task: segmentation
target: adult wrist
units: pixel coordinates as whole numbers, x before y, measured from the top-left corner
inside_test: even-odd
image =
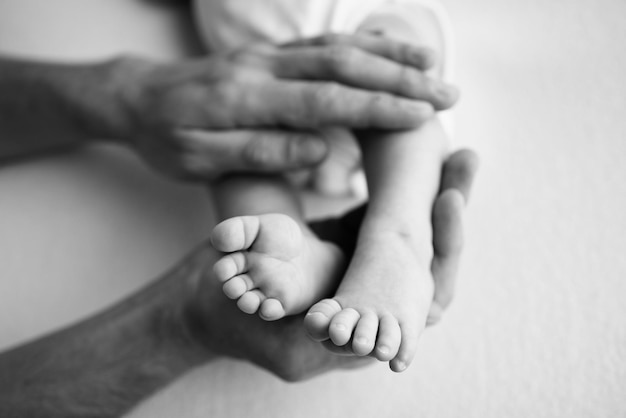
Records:
[[[134,132],[134,127],[132,113],[129,104],[128,96],[134,94],[140,71],[144,70],[146,63],[141,59],[129,56],[118,56],[111,59],[90,65],[88,69],[90,81],[86,88],[86,93],[77,99],[77,108],[81,115],[81,124],[86,134],[93,139],[129,144]]]
[[[203,251],[201,250],[193,254],[182,262],[158,281],[137,296],[141,299],[145,298],[146,304],[149,308],[150,328],[154,331],[151,337],[164,343],[171,354],[173,360],[177,360],[182,368],[190,368],[209,361],[216,356],[209,348],[208,337],[205,327],[198,325],[203,321],[198,315],[197,309],[198,304],[194,304],[195,294],[198,281],[203,280],[204,269],[198,267],[203,261]]]

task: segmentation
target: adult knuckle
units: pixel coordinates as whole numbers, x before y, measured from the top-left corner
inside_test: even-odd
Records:
[[[357,52],[354,48],[344,45],[333,45],[326,48],[324,55],[326,65],[329,72],[336,75],[346,72],[354,62],[356,58]]]
[[[243,154],[244,159],[250,166],[250,168],[269,168],[275,165],[277,160],[276,154],[276,145],[270,136],[265,133],[255,133],[251,138],[247,145],[243,150],[244,156]]]
[[[217,171],[217,165],[215,159],[210,157],[210,153],[207,153],[206,146],[203,142],[192,137],[185,137],[178,140],[178,145],[179,151],[176,157],[179,175],[179,177],[188,179],[209,178]]]
[[[414,61],[415,53],[416,48],[412,45],[406,44],[399,44],[394,51],[398,59],[403,61],[408,62]]]
[[[231,104],[234,100],[235,96],[235,84],[229,80],[220,80],[211,84],[209,91],[212,100],[220,105],[227,105]]]
[[[327,105],[337,99],[341,94],[342,88],[340,84],[336,82],[327,82],[316,85],[312,88],[310,90],[311,93],[308,95],[309,107],[312,109],[314,109]]]
[[[236,83],[229,80],[221,80],[212,84],[208,89],[208,99],[203,106],[206,110],[208,121],[211,127],[225,129],[230,128],[234,128],[233,116],[240,93],[237,88]]]
[[[364,112],[368,115],[378,114],[382,111],[388,111],[391,106],[395,103],[394,99],[388,94],[383,92],[374,92],[369,95],[368,99],[365,103],[364,108]]]
[[[304,142],[304,138],[301,134],[293,133],[288,133],[284,135],[283,140],[282,154],[281,156],[284,163],[289,165],[298,162],[302,155],[303,151],[302,147]]]
[[[398,92],[404,95],[410,96],[414,95],[417,85],[417,76],[416,71],[408,67],[402,66],[397,81],[397,86]]]
[[[327,82],[314,85],[306,91],[303,98],[305,116],[303,115],[310,126],[318,126],[324,114],[331,114],[336,112],[337,103],[341,100],[343,89],[341,85],[335,82]]]

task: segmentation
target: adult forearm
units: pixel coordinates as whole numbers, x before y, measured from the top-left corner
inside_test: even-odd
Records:
[[[103,313],[83,322],[0,354],[0,417],[117,417],[134,406],[142,399],[154,392],[197,364],[208,361],[213,356],[189,338],[182,320],[180,299],[185,290],[181,284],[186,282],[178,275],[188,273],[181,267],[144,291]]]
[[[113,60],[96,63],[80,64],[68,64],[46,63],[4,57],[0,57],[0,159],[31,154],[36,152],[53,150],[63,147],[79,145],[95,138],[110,139],[121,137],[124,129],[124,116],[117,97],[120,83],[124,76],[122,60]]]

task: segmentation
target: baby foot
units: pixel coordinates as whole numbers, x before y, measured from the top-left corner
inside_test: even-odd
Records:
[[[216,226],[211,235],[212,244],[217,250],[227,253],[214,264],[214,272],[217,278],[223,282],[223,291],[229,298],[237,300],[238,307],[244,312],[251,314],[258,312],[261,318],[270,321],[302,312],[331,291],[344,268],[344,257],[338,247],[332,243],[319,240],[305,225],[300,226],[291,217],[281,214],[267,214],[258,216],[244,216],[227,219]]]
[[[413,246],[400,236],[389,236],[360,240],[347,272],[333,298],[320,301],[310,308],[304,322],[307,331],[315,340],[329,340],[338,347],[351,343],[352,351],[357,355],[371,355],[382,361],[388,361],[392,370],[399,372],[407,369],[415,354],[419,335],[425,326],[429,308],[432,301],[434,286],[429,270],[430,261],[416,253]]]

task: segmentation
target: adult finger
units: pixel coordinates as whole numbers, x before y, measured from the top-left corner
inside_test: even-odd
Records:
[[[436,54],[432,49],[425,47],[397,41],[374,34],[366,33],[360,33],[358,34],[327,34],[316,37],[299,40],[285,44],[283,45],[288,48],[291,47],[314,46],[320,47],[331,46],[352,46],[406,65],[414,67],[421,70],[427,70],[433,66],[435,62]]]
[[[433,207],[433,246],[436,253],[432,263],[431,269],[435,282],[435,289],[433,302],[437,306],[433,309],[443,310],[449,305],[453,297],[459,263],[463,245],[463,238],[462,217],[464,201],[460,192],[455,189],[447,189],[437,198]],[[432,317],[429,322],[433,321]]]
[[[410,98],[427,101],[433,105],[435,109],[440,110],[450,108],[458,100],[459,94],[458,90],[454,87],[434,78],[429,77],[422,71],[410,66],[399,63],[387,58],[350,45],[335,45],[328,47],[305,47],[289,49],[277,49],[271,62],[272,71],[277,77],[297,79],[325,80],[339,82],[346,85],[371,90],[378,90]]]
[[[339,126],[351,128],[407,129],[418,127],[433,115],[433,107],[428,102],[406,99],[382,92],[373,92],[345,86],[332,82],[310,82],[279,80],[269,80],[262,83],[251,83],[242,94],[235,98],[232,108],[236,126],[273,126],[280,125],[295,128],[315,129],[324,127]]]
[[[467,149],[462,149],[451,154],[444,164],[442,174],[440,192],[452,188],[457,190],[462,194],[465,201],[467,202],[469,198],[472,185],[479,166],[479,160],[477,155],[474,151]]]
[[[188,177],[199,178],[209,178],[227,172],[245,171],[252,172],[278,172],[295,169],[309,167],[322,161],[327,153],[327,145],[322,137],[309,132],[262,130],[239,130],[213,131],[194,129],[181,129],[175,132],[182,151],[179,160],[183,171]]]
[[[468,199],[478,165],[478,158],[472,150],[460,150],[451,155],[444,165],[442,177],[441,191],[433,207],[433,244],[435,255],[432,265],[432,271],[435,282],[435,293],[428,320],[429,325],[436,323],[440,318],[443,311],[450,303],[454,295],[457,273],[463,245],[463,230],[462,217],[465,203]]]

